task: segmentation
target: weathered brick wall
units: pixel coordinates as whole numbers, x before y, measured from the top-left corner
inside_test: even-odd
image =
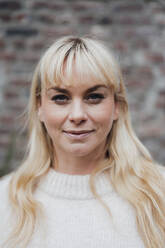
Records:
[[[76,34],[78,35],[91,34],[106,41],[108,45],[112,48],[119,61],[123,71],[126,84],[128,88],[128,95],[133,124],[138,135],[153,155],[155,159],[164,164],[165,164],[165,77],[165,1],[129,0],[93,0],[89,1],[85,0],[58,0],[21,0],[1,0],[0,3],[0,169],[3,174],[18,166],[23,156],[27,140],[25,131],[20,135],[20,130],[22,123],[20,116],[22,112],[26,107],[29,95],[29,90],[31,78],[36,64],[44,50],[57,38],[64,35]]]

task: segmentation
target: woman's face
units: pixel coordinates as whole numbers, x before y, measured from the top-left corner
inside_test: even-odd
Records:
[[[89,78],[88,81],[79,84],[77,80],[77,85],[69,86],[60,85],[60,87],[49,87],[42,95],[41,100],[41,104],[39,108],[39,117],[46,127],[47,131],[53,142],[54,148],[57,156],[74,156],[78,157],[87,156],[93,153],[97,155],[98,151],[104,150],[104,148],[107,136],[111,129],[113,121],[117,119],[117,107],[114,101],[114,95],[106,85],[102,83],[94,82]]]

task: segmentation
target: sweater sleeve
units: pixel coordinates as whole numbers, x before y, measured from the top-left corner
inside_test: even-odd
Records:
[[[11,174],[5,176],[0,179],[0,237],[1,235],[0,243],[0,247],[2,247],[1,245],[6,238],[8,237],[10,226],[10,215],[11,211],[9,199],[9,183],[11,178]]]
[[[2,212],[6,210],[7,211],[6,207],[10,207],[6,205],[10,204],[9,203],[9,199],[8,195],[9,189],[9,183],[11,178],[11,174],[7,175],[1,178],[0,181],[0,212],[2,215]]]
[[[165,180],[165,166],[158,166],[159,171],[164,178]]]

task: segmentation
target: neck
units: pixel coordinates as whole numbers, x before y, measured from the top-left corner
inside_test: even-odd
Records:
[[[67,156],[66,154],[58,154],[58,156],[56,156],[55,161],[53,165],[53,168],[58,172],[74,175],[84,175],[91,174],[94,168],[96,168],[104,159],[104,153],[101,151],[94,151],[94,152],[87,156],[76,156],[73,154]]]

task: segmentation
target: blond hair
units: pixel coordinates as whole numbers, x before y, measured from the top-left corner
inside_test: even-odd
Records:
[[[153,161],[149,153],[139,140],[133,131],[129,117],[128,106],[122,76],[118,66],[111,52],[106,48],[102,42],[88,37],[74,37],[68,36],[58,40],[48,49],[39,62],[36,68],[32,82],[31,93],[29,102],[28,113],[29,139],[27,155],[26,159],[13,175],[11,181],[9,195],[17,220],[10,237],[7,242],[8,247],[15,247],[22,242],[22,247],[26,247],[32,236],[37,219],[43,216],[42,206],[34,197],[33,193],[37,185],[38,180],[47,173],[54,158],[52,142],[43,123],[40,122],[38,117],[37,112],[42,90],[46,89],[49,84],[75,84],[73,76],[73,62],[80,78],[80,81],[89,75],[96,79],[109,85],[113,90],[116,101],[119,107],[119,115],[118,120],[114,121],[113,126],[107,138],[105,161],[94,169],[90,177],[90,181],[91,191],[110,213],[109,209],[96,192],[94,180],[97,173],[105,173],[109,178],[109,180],[118,194],[125,198],[135,209],[138,230],[146,248],[163,248],[165,241],[165,185],[164,180],[156,165]]]

